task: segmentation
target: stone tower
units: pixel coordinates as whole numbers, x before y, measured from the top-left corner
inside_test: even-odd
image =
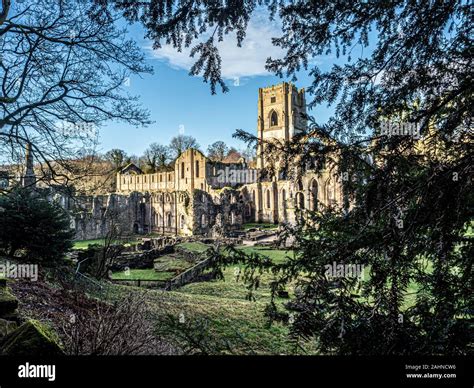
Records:
[[[31,143],[28,142],[26,146],[26,153],[25,157],[26,161],[26,168],[24,176],[22,178],[22,186],[25,187],[34,188],[36,184],[36,177],[34,171],[34,167],[33,156],[31,147]]]
[[[267,140],[274,138],[286,141],[290,140],[294,135],[306,128],[306,111],[305,92],[303,88],[299,90],[291,83],[284,82],[280,84],[259,89],[258,106],[258,111],[257,134],[261,143]],[[257,168],[261,168],[265,167],[265,162],[264,157],[261,152],[261,145],[259,145],[257,151]]]

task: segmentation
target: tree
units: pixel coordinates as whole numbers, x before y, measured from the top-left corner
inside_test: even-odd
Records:
[[[180,154],[190,148],[193,148],[198,149],[199,145],[194,137],[185,135],[179,135],[177,136],[176,136],[171,139],[169,147],[172,153],[174,158],[178,158]]]
[[[74,231],[70,229],[70,218],[57,202],[51,202],[45,197],[36,192],[21,188],[17,188],[13,191],[0,197],[0,240],[0,250],[5,256],[18,258],[24,257],[30,260],[37,260],[45,262],[53,262],[62,258],[66,251],[72,247],[72,240],[74,236]]]
[[[152,143],[145,151],[143,157],[145,164],[150,168],[151,172],[154,172],[161,168],[165,167],[170,163],[171,159],[171,151],[169,147],[161,145],[157,143]]]
[[[314,80],[309,92],[314,96],[311,105],[325,102],[336,105],[335,113],[325,126],[313,121],[306,133],[290,142],[269,142],[264,148],[269,160],[277,161],[296,183],[307,165],[322,166],[332,162],[335,176],[339,178],[351,207],[322,206],[317,212],[300,212],[298,225],[286,227],[282,238],[292,237],[296,257],[283,264],[274,264],[261,257],[248,256],[238,251],[222,257],[223,265],[243,261],[251,274],[257,267],[279,274],[273,285],[274,293],[291,282],[297,282],[297,296],[286,308],[294,315],[291,331],[292,338],[314,338],[321,352],[346,354],[465,354],[469,345],[469,311],[473,310],[468,284],[472,284],[472,164],[472,135],[467,130],[473,124],[470,111],[472,104],[472,43],[469,38],[469,4],[456,1],[441,3],[379,2],[337,3],[296,1],[278,6],[285,33],[273,42],[287,51],[285,58],[267,61],[268,69],[282,76],[292,76],[302,68],[309,68]],[[343,265],[365,265],[369,279],[329,277],[326,268],[335,261]],[[381,127],[386,120],[394,124],[402,122],[415,123],[422,141],[411,135],[400,136],[381,132]],[[347,62],[324,72],[310,59],[334,51]],[[352,62],[351,52],[357,45],[371,48],[369,55],[362,55]],[[272,303],[266,312],[271,319],[282,318],[276,303]],[[256,143],[260,140],[239,130],[238,138]]]
[[[124,166],[127,159],[127,155],[126,152],[120,149],[112,149],[105,154],[105,159],[111,163],[112,164],[115,171],[119,171]]]
[[[228,148],[226,144],[222,141],[216,141],[208,147],[207,151],[208,157],[212,160],[218,161],[222,161],[228,153]]]
[[[135,43],[125,38],[125,31],[116,27],[118,15],[109,12],[108,17],[89,14],[91,1],[66,0],[55,2],[41,0],[34,2],[11,2],[3,0],[0,21],[0,110],[0,147],[3,164],[23,158],[27,142],[31,144],[36,161],[43,164],[43,170],[48,170],[54,180],[55,172],[53,162],[68,172],[69,160],[75,159],[82,149],[95,149],[97,141],[97,129],[102,123],[112,120],[122,121],[135,125],[149,124],[148,113],[137,105],[136,98],[129,95],[126,90],[132,75],[152,72],[151,68],[145,65],[143,54]]]

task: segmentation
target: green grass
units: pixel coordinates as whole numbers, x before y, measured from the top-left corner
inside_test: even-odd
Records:
[[[122,271],[113,273],[111,277],[114,280],[149,280],[166,281],[171,279],[175,276],[175,272],[158,272],[153,269],[133,269],[126,271]]]
[[[237,281],[235,277],[234,268],[228,268],[224,270],[225,280],[217,280],[206,282],[188,284],[176,291],[146,290],[136,287],[113,285],[115,297],[130,292],[145,293],[146,303],[153,319],[154,325],[158,328],[162,328],[168,314],[177,318],[182,314],[190,325],[204,319],[208,324],[205,334],[214,339],[215,343],[230,342],[233,352],[240,354],[288,354],[293,353],[295,349],[293,344],[289,342],[288,327],[282,323],[275,323],[270,326],[264,315],[264,310],[269,300],[270,294],[269,283],[271,279],[271,274],[262,274],[260,287],[254,294],[256,300],[246,300],[248,291],[241,279]],[[307,343],[303,345],[308,353],[314,353],[314,344]],[[280,303],[288,300],[283,298]]]
[[[104,239],[93,239],[91,240],[84,240],[74,241],[73,245],[73,249],[87,249],[89,245],[97,244],[98,245],[104,245]]]
[[[246,230],[253,228],[268,229],[277,229],[278,227],[278,225],[277,224],[267,223],[247,223],[242,225],[243,229]]]
[[[254,253],[268,257],[276,264],[282,263],[289,259],[287,257],[293,257],[293,251],[289,250],[290,251],[276,249],[272,249],[267,247],[249,246],[238,246],[237,249],[241,250],[247,254]]]
[[[73,244],[73,248],[71,249],[78,250],[86,249],[91,245],[104,245],[105,241],[104,239],[93,239],[89,240],[82,240],[74,241]],[[116,240],[112,243],[117,244],[124,244],[124,246],[128,246],[135,245],[139,243],[139,241]]]
[[[189,268],[194,264],[174,255],[165,255],[155,259],[154,263],[154,267],[156,271],[165,272],[172,272],[179,273]]]

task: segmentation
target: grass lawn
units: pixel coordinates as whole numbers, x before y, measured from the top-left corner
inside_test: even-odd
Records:
[[[158,272],[153,269],[131,269],[127,271],[122,271],[113,273],[111,277],[115,280],[153,280],[166,281],[171,279],[175,276],[175,272]]]
[[[73,248],[74,250],[87,249],[89,245],[97,244],[98,245],[104,245],[104,239],[92,239],[90,240],[78,240],[73,242]],[[139,241],[133,241],[117,240],[113,242],[119,244],[124,244],[124,246],[128,246],[135,245],[139,243]]]
[[[82,240],[74,241],[73,244],[73,249],[87,249],[89,245],[97,244],[100,245],[104,245],[104,239],[94,239],[92,240]]]
[[[185,260],[180,258],[176,255],[165,255],[155,259],[154,263],[154,267],[156,271],[173,272],[181,272],[191,267],[193,264]]]
[[[236,248],[248,254],[252,253],[256,253],[263,256],[269,257],[273,262],[277,264],[285,262],[289,257],[293,257],[293,251],[290,250],[288,251],[277,249],[272,249],[267,247],[251,246],[238,246]]]
[[[264,314],[264,310],[269,300],[270,293],[269,284],[272,275],[263,274],[260,288],[255,293],[255,300],[250,301],[246,299],[248,291],[242,280],[236,281],[234,268],[228,268],[224,270],[225,280],[217,280],[206,282],[188,284],[176,291],[146,290],[136,287],[113,285],[115,297],[127,292],[145,293],[147,306],[152,314],[153,321],[157,328],[161,328],[168,314],[177,318],[183,316],[185,320],[184,324],[192,327],[198,322],[203,321],[207,322],[206,333],[216,343],[229,342],[234,353],[241,354],[290,354],[295,352],[295,346],[289,341],[287,324],[275,323],[269,326]],[[314,343],[302,344],[307,353],[314,354]],[[281,303],[288,300],[282,298]]]

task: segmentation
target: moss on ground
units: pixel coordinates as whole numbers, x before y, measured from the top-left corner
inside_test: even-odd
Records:
[[[57,335],[47,326],[35,320],[28,320],[17,329],[6,336],[0,343],[0,354],[11,356],[30,356],[33,354],[36,356],[55,356],[63,354]]]

